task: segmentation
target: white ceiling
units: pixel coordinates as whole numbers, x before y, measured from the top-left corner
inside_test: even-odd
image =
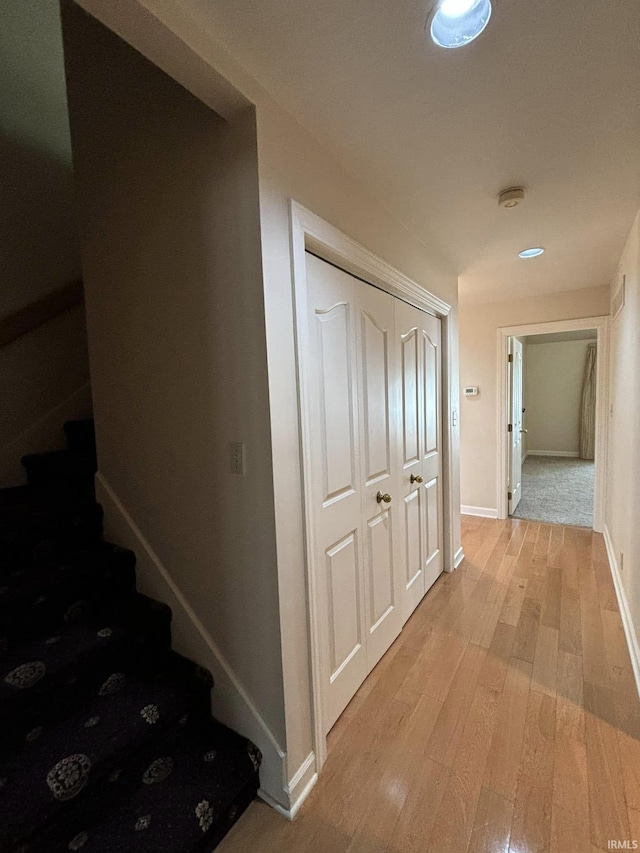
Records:
[[[640,200],[640,0],[494,0],[494,18],[483,35],[466,48],[450,51],[439,49],[423,34],[430,0],[185,0],[200,21],[285,108],[335,152],[336,156],[427,245],[437,246],[459,272],[461,300],[486,301],[609,284]],[[521,183],[528,188],[528,200],[512,211],[499,209],[495,198],[502,188]],[[518,250],[537,245],[545,246],[547,254],[524,262],[517,257]]]

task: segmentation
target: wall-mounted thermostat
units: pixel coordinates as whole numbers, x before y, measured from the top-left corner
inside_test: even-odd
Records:
[[[478,396],[479,392],[479,388],[476,386],[468,386],[464,388],[464,395],[467,397],[473,397]]]

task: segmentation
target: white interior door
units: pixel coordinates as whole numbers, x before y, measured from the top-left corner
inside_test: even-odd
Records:
[[[403,613],[405,622],[422,598],[425,590],[424,575],[424,492],[420,489],[425,480],[422,473],[421,424],[422,401],[421,396],[421,319],[419,310],[399,301],[396,305],[396,337],[399,350],[400,395],[399,418],[399,438],[400,456],[399,461],[400,493],[402,501],[401,526],[401,539],[403,598]]]
[[[406,620],[443,570],[442,547],[443,513],[442,486],[441,411],[441,337],[440,320],[397,300],[396,305],[396,337],[399,349],[399,370],[400,374],[399,437],[400,457],[399,461],[400,493],[402,498],[401,531],[401,557],[403,588],[403,613]]]
[[[356,346],[357,312],[354,302],[354,278],[307,254],[309,359],[308,366],[311,393],[309,401],[313,444],[311,449],[314,474],[312,507],[307,508],[313,515],[315,563],[317,571],[318,607],[322,631],[324,715],[328,731],[350,700],[368,673],[366,615],[363,562],[364,546],[362,539],[362,498],[360,490],[359,419]]]
[[[441,420],[442,411],[441,390],[441,320],[420,310],[420,337],[422,377],[422,411],[421,452],[423,482],[420,487],[424,494],[423,507],[424,552],[423,556],[425,592],[430,588],[443,571],[443,508]]]
[[[365,622],[367,633],[367,663],[369,672],[397,637],[403,625],[397,551],[399,502],[397,488],[397,434],[395,414],[396,379],[397,371],[394,341],[394,299],[387,293],[354,279],[356,297],[358,382],[360,413],[360,491],[362,498],[365,610]]]
[[[308,380],[312,441],[313,505],[307,508],[312,521],[314,562],[317,573],[318,610],[322,634],[324,726],[328,732],[367,675],[397,637],[404,622],[442,571],[441,388],[440,321],[307,253]]]
[[[510,421],[510,455],[508,491],[509,495],[509,515],[513,513],[521,500],[522,490],[522,453],[523,421],[523,350],[521,341],[512,337],[509,341],[509,353]]]

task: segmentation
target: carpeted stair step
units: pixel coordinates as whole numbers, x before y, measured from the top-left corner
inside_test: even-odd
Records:
[[[0,512],[5,508],[13,508],[21,506],[25,506],[29,504],[31,493],[27,485],[16,486],[0,489]]]
[[[89,853],[113,853],[134,850],[138,853],[191,853],[211,850],[224,836],[254,798],[258,787],[259,751],[248,741],[215,721],[209,721],[205,726],[173,730],[138,753],[121,771],[104,799],[90,795],[70,819],[45,836],[40,833],[29,844],[30,853],[66,853],[83,849]]]
[[[41,565],[37,564],[18,569],[2,577],[0,589],[0,622],[3,646],[10,648],[27,637],[37,638],[57,633],[66,625],[85,620],[121,599],[135,589],[135,556],[133,552],[107,543],[97,543],[91,547],[77,552],[69,559]]]
[[[29,491],[29,501],[0,506],[0,574],[9,569],[22,568],[23,563],[54,560],[62,557],[80,546],[100,540],[102,533],[103,510],[101,506],[93,501],[42,503]]]
[[[87,452],[95,456],[96,451],[95,428],[93,419],[76,420],[68,421],[63,426],[66,437],[67,449],[73,451]]]
[[[255,746],[211,719],[210,694],[213,682],[208,672],[170,650],[171,609],[135,592],[135,554],[102,541],[102,509],[94,500],[95,436],[92,420],[65,423],[68,450],[26,456],[23,460],[30,485],[0,491],[0,853],[52,853],[85,849],[87,853],[152,853],[210,853],[254,797],[257,790],[260,756]]]
[[[169,607],[136,593],[117,605],[105,619],[98,618],[82,624],[68,626],[61,632],[0,653],[0,755],[7,755],[35,736],[42,725],[51,726],[71,712],[74,706],[95,692],[112,672],[123,672],[130,680],[148,670],[170,645],[171,611]]]
[[[49,729],[44,721],[36,735],[17,753],[0,763],[0,851],[15,850],[37,832],[45,838],[55,836],[92,797],[106,805],[110,786],[115,784],[124,765],[141,749],[190,718],[203,719],[209,712],[209,693],[212,680],[198,678],[199,669],[171,651],[155,670],[129,681],[122,672],[113,672],[90,697],[61,722]]]
[[[23,456],[21,462],[26,471],[28,484],[32,488],[48,494],[80,498],[84,496],[94,496],[94,478],[97,468],[95,453],[83,451],[62,450]]]

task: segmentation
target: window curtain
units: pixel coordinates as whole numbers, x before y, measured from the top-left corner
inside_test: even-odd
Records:
[[[593,460],[595,456],[595,430],[596,408],[596,375],[597,347],[596,343],[590,343],[587,348],[585,368],[582,391],[580,429],[579,455],[582,460]]]

